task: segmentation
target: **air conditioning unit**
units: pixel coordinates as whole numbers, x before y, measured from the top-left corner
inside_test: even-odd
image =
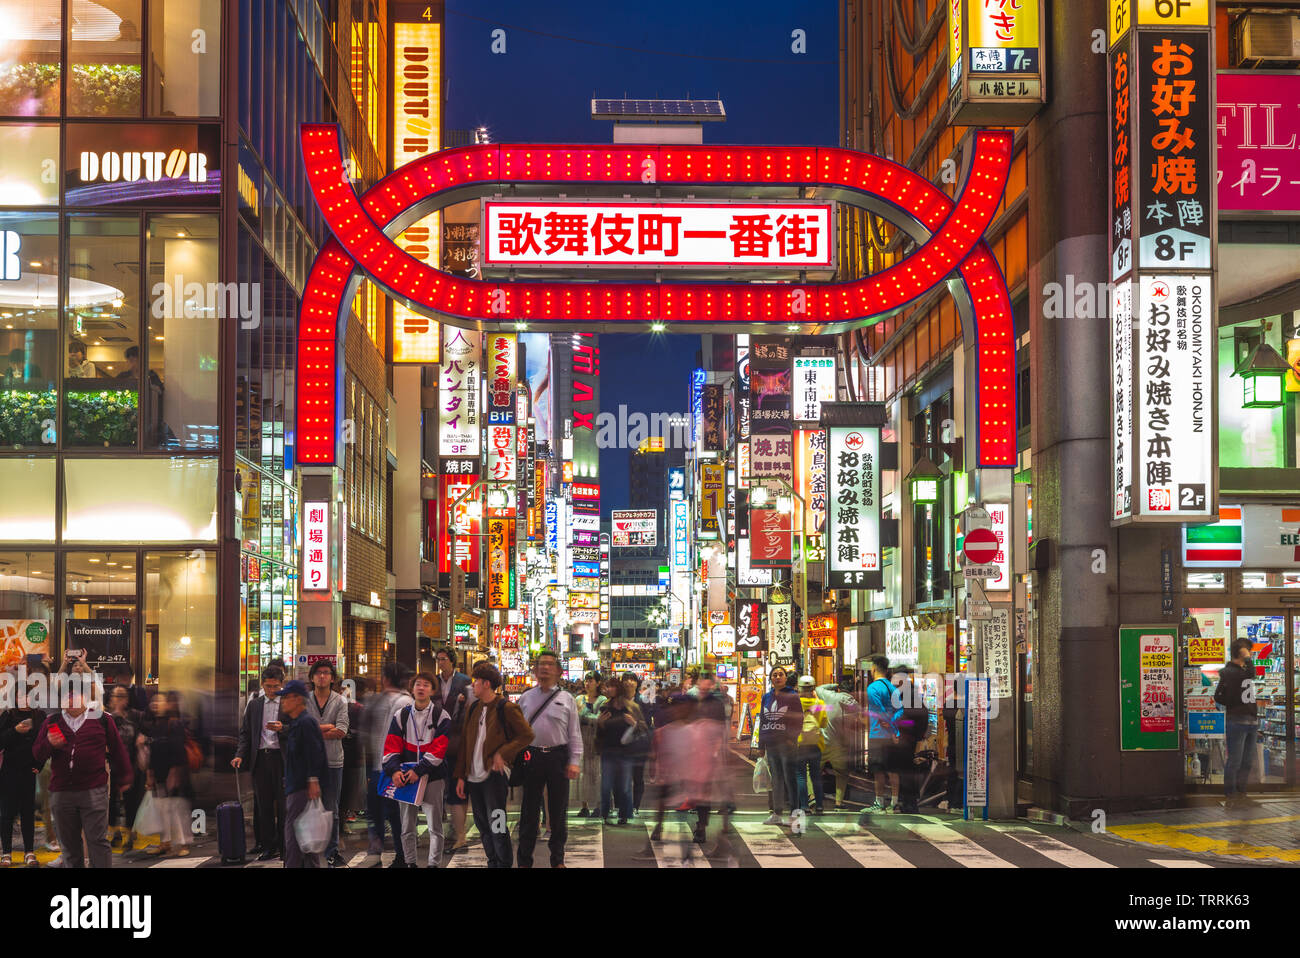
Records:
[[[1237,41],[1235,45],[1241,65],[1275,65],[1300,61],[1300,16],[1284,14],[1263,14],[1253,13],[1242,16],[1234,26]]]

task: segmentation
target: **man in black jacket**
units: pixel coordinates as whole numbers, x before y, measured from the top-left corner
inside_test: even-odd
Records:
[[[280,704],[285,783],[284,868],[324,867],[319,854],[305,855],[298,844],[295,829],[295,821],[303,812],[309,802],[322,797],[322,783],[328,774],[328,763],[323,735],[315,717],[306,711],[308,690],[304,682],[295,679],[286,682],[281,691]]]
[[[284,670],[277,665],[270,665],[261,672],[262,691],[247,703],[240,729],[237,750],[231,764],[237,771],[247,762],[252,778],[254,798],[253,828],[256,845],[251,851],[262,862],[280,856],[285,814],[284,769],[280,738],[279,693],[284,680]]]
[[[1221,670],[1219,682],[1214,694],[1215,701],[1225,708],[1226,754],[1224,774],[1225,801],[1220,804],[1226,809],[1257,804],[1247,796],[1245,787],[1250,778],[1256,746],[1257,726],[1257,708],[1254,682],[1255,668],[1249,657],[1251,641],[1240,637],[1231,643],[1231,661]]]

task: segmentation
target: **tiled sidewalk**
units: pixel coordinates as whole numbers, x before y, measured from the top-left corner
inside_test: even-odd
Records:
[[[1121,840],[1219,860],[1268,864],[1300,864],[1300,797],[1289,795],[1275,799],[1261,798],[1257,806],[1237,809],[1224,809],[1217,804],[1166,811],[1154,811],[1110,816],[1105,833]]]

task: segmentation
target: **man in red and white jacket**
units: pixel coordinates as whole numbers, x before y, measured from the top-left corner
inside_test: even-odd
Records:
[[[54,828],[63,853],[63,866],[70,868],[85,868],[83,857],[83,834],[91,868],[111,868],[112,853],[107,835],[109,807],[109,773],[105,764],[111,765],[114,780],[123,793],[131,786],[134,774],[129,757],[112,717],[97,707],[92,716],[79,693],[71,694],[71,706],[50,715],[38,731],[32,755],[39,764],[49,760],[51,765],[50,794]]]
[[[437,676],[429,672],[419,672],[412,684],[413,704],[400,708],[393,714],[385,740],[382,769],[399,786],[415,782],[426,776],[430,779],[424,791],[422,806],[425,813],[429,837],[428,867],[436,869],[440,865],[443,842],[442,819],[445,794],[440,783],[447,775],[446,756],[450,740],[451,719],[436,693],[439,687]],[[399,806],[401,815],[403,855],[408,867],[416,867],[418,806],[401,802]],[[416,762],[415,769],[403,772],[401,765]]]

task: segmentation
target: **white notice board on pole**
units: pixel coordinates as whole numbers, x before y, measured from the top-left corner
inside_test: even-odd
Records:
[[[965,796],[963,817],[968,820],[973,817],[972,812],[977,809],[981,810],[981,818],[987,819],[988,789],[988,718],[989,680],[985,678],[968,678],[966,682],[965,737]]]

